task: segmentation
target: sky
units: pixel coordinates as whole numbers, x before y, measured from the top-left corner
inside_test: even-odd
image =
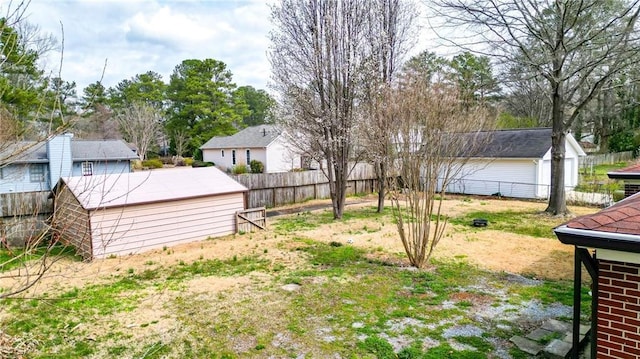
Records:
[[[271,30],[269,2],[273,0],[32,0],[26,12],[28,22],[40,27],[41,31],[52,34],[60,41],[64,40],[61,76],[65,81],[76,81],[79,97],[84,87],[101,79],[105,87],[111,87],[123,80],[148,71],[160,73],[167,84],[174,68],[184,60],[212,58],[224,62],[233,75],[233,81],[238,86],[250,85],[258,89],[268,89],[271,71],[268,56],[270,41],[268,37]],[[46,58],[44,64],[55,77],[59,71],[61,55],[59,51],[51,51]],[[424,26],[414,54],[426,48],[431,40],[424,38]],[[4,10],[1,4],[6,0],[0,0],[0,10]]]
[[[52,34],[60,41],[64,38],[62,70],[62,78],[67,81],[76,81],[79,97],[84,87],[101,79],[104,68],[103,86],[110,87],[123,80],[148,71],[160,73],[167,84],[174,67],[186,59],[202,59],[211,58],[224,62],[233,75],[233,81],[239,86],[249,85],[261,89],[266,89],[270,74],[270,66],[267,55],[270,42],[268,36],[271,27],[269,6],[264,1],[172,0],[32,0],[27,11],[27,21],[40,27],[41,31]],[[58,70],[61,56],[59,51],[51,51],[45,61],[45,66],[56,74]]]

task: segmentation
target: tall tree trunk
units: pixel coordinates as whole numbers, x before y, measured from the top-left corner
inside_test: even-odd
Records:
[[[557,83],[553,85],[552,114],[552,137],[551,160],[551,177],[549,199],[548,206],[545,211],[554,215],[560,215],[568,213],[565,195],[564,173],[565,145],[566,136],[564,130],[564,110],[562,104],[562,89],[561,84]]]
[[[348,167],[348,162],[344,159],[340,158],[335,162],[334,171],[335,175],[334,179],[334,191],[335,195],[332,195],[333,205],[333,211],[334,219],[341,219],[343,216],[345,206],[346,198]]]
[[[381,213],[384,209],[384,205],[386,192],[386,180],[387,182],[386,173],[386,167],[383,162],[379,162],[375,164],[378,192],[378,196],[377,213]]]

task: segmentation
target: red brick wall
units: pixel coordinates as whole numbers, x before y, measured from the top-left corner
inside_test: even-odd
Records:
[[[599,289],[597,335],[597,359],[603,359],[619,358],[624,359],[640,358],[640,265],[603,260],[599,260],[599,277],[598,281]]]

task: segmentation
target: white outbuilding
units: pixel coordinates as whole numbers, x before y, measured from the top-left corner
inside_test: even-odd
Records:
[[[125,255],[235,233],[235,212],[245,210],[245,195],[247,188],[238,183],[215,167],[149,171],[114,175],[101,175],[61,178],[55,189],[53,226],[61,241],[74,246],[85,260],[116,255]]]
[[[455,193],[485,195],[496,195],[521,198],[548,198],[551,181],[551,128],[529,128],[491,131],[485,134],[488,138],[482,150],[472,156],[448,187],[447,192]],[[569,132],[566,136],[564,168],[565,172],[565,187],[572,190],[578,183],[579,158],[586,155],[574,137]]]

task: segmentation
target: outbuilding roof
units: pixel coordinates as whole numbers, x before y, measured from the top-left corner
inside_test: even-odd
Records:
[[[244,148],[265,148],[274,141],[277,137],[281,135],[281,131],[274,125],[260,125],[256,126],[248,127],[231,136],[217,137],[212,138],[199,148],[202,149],[221,149]]]
[[[594,214],[578,217],[558,227],[554,231],[562,243],[588,247],[620,250],[640,253],[640,192]]]
[[[214,167],[206,167],[204,168],[191,168],[159,170],[119,174],[69,177],[62,178],[58,184],[64,183],[79,201],[83,208],[87,210],[176,200],[209,196],[220,194],[244,192],[248,189]]]
[[[551,140],[552,128],[525,128],[523,129],[509,129],[492,131],[488,131],[472,134],[479,143],[487,142],[482,148],[472,154],[472,157],[491,158],[542,158],[551,148]],[[572,136],[567,136],[567,142],[576,147],[579,155],[584,156],[584,152]]]

